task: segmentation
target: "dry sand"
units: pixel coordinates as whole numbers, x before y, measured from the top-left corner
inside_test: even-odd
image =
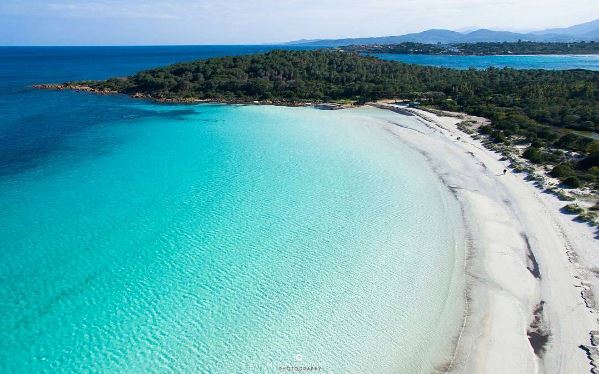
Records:
[[[469,251],[466,269],[468,279],[467,306],[463,330],[457,339],[455,356],[443,371],[471,373],[589,373],[594,368],[588,353],[597,349],[591,341],[593,331],[599,330],[597,303],[598,286],[599,248],[595,229],[585,224],[573,221],[573,217],[559,212],[565,203],[535,187],[524,179],[524,175],[503,172],[508,163],[500,161],[501,156],[484,148],[481,143],[457,129],[458,118],[441,116],[420,110],[408,109],[418,115],[419,128],[408,128],[391,122],[384,125],[403,141],[423,153],[446,185],[453,191],[463,208],[469,240]],[[548,335],[548,342],[543,345],[543,335]],[[531,343],[529,334],[536,338]]]

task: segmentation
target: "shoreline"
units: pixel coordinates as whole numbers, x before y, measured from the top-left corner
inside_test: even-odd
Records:
[[[390,123],[384,125],[402,141],[425,155],[433,168],[462,206],[470,245],[465,254],[466,268],[465,312],[461,331],[457,336],[453,360],[440,366],[443,372],[495,372],[499,373],[560,372],[591,372],[597,363],[598,313],[596,297],[598,253],[593,231],[590,226],[573,221],[558,209],[563,203],[556,196],[544,193],[521,175],[512,173],[502,174],[503,168],[508,168],[501,155],[485,148],[480,141],[472,138],[458,128],[460,118],[443,116],[417,109],[408,109],[426,129],[421,130]]]
[[[364,105],[331,104],[323,109],[357,108],[370,106],[415,116],[422,126],[422,130],[389,123],[384,125],[402,141],[424,155],[434,170],[461,205],[465,222],[468,248],[464,256],[466,263],[465,313],[454,351],[448,354],[452,358],[436,366],[440,372],[489,372],[493,373],[566,372],[593,372],[599,364],[599,299],[599,254],[594,229],[561,212],[567,203],[559,200],[555,195],[546,193],[520,173],[501,174],[502,169],[511,169],[501,153],[487,149],[481,140],[471,136],[460,127],[462,113],[451,117],[419,109],[385,107],[378,102]],[[251,102],[158,99],[146,96],[126,95],[134,98],[179,104],[229,104],[274,105],[294,107],[317,107],[325,103]],[[98,91],[86,86],[42,85],[34,88],[79,90],[96,94],[119,94],[115,92]]]
[[[67,90],[78,92],[84,92],[99,95],[123,95],[135,99],[142,99],[165,104],[214,104],[237,105],[269,105],[291,107],[314,107],[325,110],[336,110],[363,106],[367,104],[356,104],[312,101],[312,102],[276,100],[253,100],[253,101],[238,99],[209,99],[187,98],[165,98],[155,97],[141,93],[130,94],[106,89],[101,90],[85,85],[75,85],[67,83],[52,83],[48,84],[35,84],[30,87],[35,89],[60,91]]]

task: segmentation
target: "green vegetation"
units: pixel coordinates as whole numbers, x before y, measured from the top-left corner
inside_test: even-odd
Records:
[[[457,49],[451,45],[437,44],[430,44],[411,42],[404,42],[399,44],[379,45],[352,45],[339,48],[339,49],[352,52],[367,53],[375,54],[378,53],[401,54],[414,54],[437,55],[453,54],[457,54]]]
[[[398,63],[352,53],[325,50],[321,51],[275,51],[264,54],[218,58],[178,64],[142,72],[130,77],[89,82],[72,82],[66,86],[86,85],[97,91],[107,90],[164,100],[177,100],[182,101],[199,99],[229,102],[249,102],[256,101],[289,104],[309,102],[354,102],[361,103],[386,98],[393,98],[419,101],[424,105],[452,111],[462,111],[490,119],[493,125],[481,127],[480,132],[487,134],[498,144],[527,146],[524,156],[535,163],[555,165],[569,164],[568,172],[558,169],[555,176],[572,185],[583,184],[599,190],[599,142],[572,132],[576,130],[599,132],[599,72],[580,70],[557,71],[501,69],[473,70],[459,70]]]
[[[599,216],[594,208],[589,208],[591,209],[586,209],[576,204],[568,204],[562,208],[562,211],[567,214],[577,215],[576,219],[582,222],[585,222],[591,225],[595,225],[599,224]]]
[[[366,53],[418,54],[443,55],[506,55],[510,54],[523,55],[552,54],[599,54],[599,43],[593,42],[559,43],[537,42],[490,42],[468,43],[442,44],[427,44],[408,42],[398,44],[386,45],[359,45],[343,47],[344,50]]]
[[[582,222],[585,222],[591,225],[595,226],[599,224],[599,216],[596,212],[590,211],[586,211],[578,215],[577,219]]]
[[[559,164],[554,167],[550,173],[550,175],[556,178],[564,179],[575,175],[575,171],[570,164]]]
[[[582,186],[582,184],[579,179],[575,176],[571,176],[569,177],[568,177],[563,180],[563,184],[568,187],[573,188],[578,188]]]
[[[584,212],[584,208],[583,208],[576,204],[569,204],[563,207],[563,211],[570,214],[579,214]]]
[[[533,146],[531,146],[524,151],[523,156],[532,162],[538,164],[542,164],[545,160],[546,158],[544,152],[540,149]]]

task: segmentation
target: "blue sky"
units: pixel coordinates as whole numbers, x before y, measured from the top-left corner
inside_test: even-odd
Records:
[[[456,30],[477,27],[523,31],[553,27],[567,26],[599,18],[599,0],[494,0],[322,0],[316,1],[294,0],[95,0],[0,0],[0,45],[117,45],[172,44],[250,44],[273,43],[305,38],[325,38],[396,35],[432,28],[447,28]]]

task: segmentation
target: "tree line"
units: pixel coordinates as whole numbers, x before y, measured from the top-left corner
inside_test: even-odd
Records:
[[[270,101],[285,103],[343,101],[349,100],[359,103],[390,98],[416,100],[441,109],[464,112],[489,118],[493,124],[483,129],[495,142],[511,144],[517,142],[529,144],[532,149],[528,154],[533,162],[567,165],[568,175],[597,188],[599,184],[599,146],[588,137],[579,135],[576,131],[599,133],[599,72],[583,70],[565,70],[561,71],[501,69],[491,68],[484,70],[459,70],[399,63],[353,53],[330,50],[313,51],[274,51],[263,54],[216,58],[178,64],[141,72],[130,77],[88,82],[78,82],[99,90],[111,90],[132,95],[141,94],[152,98],[181,100],[200,99],[237,102]]]
[[[520,41],[518,42],[490,42],[468,43],[434,44],[430,44],[407,42],[397,44],[383,45],[356,45],[341,47],[342,50],[366,53],[415,54],[438,55],[528,55],[553,54],[599,54],[599,43],[593,41],[589,42],[558,43],[556,42],[534,42]]]

